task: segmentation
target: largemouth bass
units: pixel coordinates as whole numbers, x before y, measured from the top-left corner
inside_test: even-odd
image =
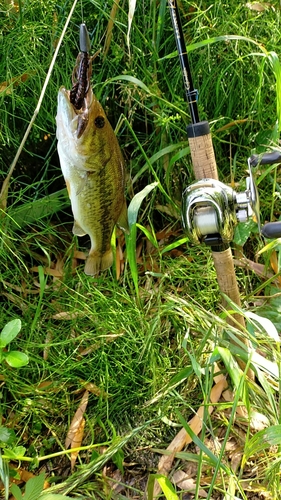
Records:
[[[74,220],[73,233],[78,236],[90,235],[91,247],[85,266],[85,273],[89,275],[95,275],[111,266],[113,261],[113,256],[111,248],[111,238],[115,224],[125,231],[128,231],[127,210],[124,193],[125,183],[125,173],[123,157],[117,139],[101,105],[95,96],[89,83],[91,72],[91,58],[84,52],[78,56],[76,74],[77,79],[71,91],[61,87],[58,94],[58,106],[56,119],[57,125],[58,152],[62,171],[66,184],[71,203]]]

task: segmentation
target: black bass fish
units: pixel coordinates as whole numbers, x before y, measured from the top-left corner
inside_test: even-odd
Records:
[[[111,266],[113,261],[113,256],[111,246],[111,238],[115,224],[125,231],[128,232],[127,209],[124,192],[125,186],[125,173],[123,157],[117,139],[101,105],[95,96],[89,83],[91,74],[92,58],[88,55],[89,43],[84,44],[86,27],[83,23],[80,28],[80,46],[81,52],[78,56],[74,74],[72,91],[61,87],[58,94],[58,106],[56,119],[57,125],[58,152],[62,171],[66,184],[71,204],[74,220],[73,233],[78,236],[90,235],[91,247],[85,266],[85,274],[90,275],[95,275]],[[81,44],[81,28],[83,37]]]

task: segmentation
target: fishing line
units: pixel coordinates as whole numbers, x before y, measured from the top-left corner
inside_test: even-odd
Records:
[[[81,18],[83,24],[84,22],[84,17],[83,4],[83,0],[80,1],[81,13]]]
[[[53,69],[64,37],[73,13],[77,4],[78,0],[74,0],[71,9],[67,18],[55,50],[43,85],[41,93],[39,97],[37,105],[19,147],[14,159],[11,164],[7,176],[3,182],[0,194],[0,203],[5,204],[8,193],[9,183],[18,160],[20,156],[30,132],[33,125],[40,110],[41,106]]]

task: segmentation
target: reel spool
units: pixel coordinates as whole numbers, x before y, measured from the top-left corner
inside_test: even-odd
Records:
[[[185,231],[191,242],[197,245],[204,243],[212,247],[221,246],[229,243],[233,240],[235,227],[240,222],[244,222],[254,217],[258,225],[260,232],[267,238],[272,238],[281,237],[281,222],[276,222],[265,224],[262,229],[260,226],[260,215],[259,198],[257,189],[251,167],[261,164],[276,163],[281,160],[281,153],[276,151],[262,156],[252,155],[248,160],[249,177],[246,178],[246,190],[242,192],[237,192],[230,187],[215,179],[203,179],[192,184],[185,189],[182,196],[182,221]]]

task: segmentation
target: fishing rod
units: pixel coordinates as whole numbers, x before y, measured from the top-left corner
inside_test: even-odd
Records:
[[[234,229],[238,222],[245,222],[254,215],[264,237],[269,238],[281,237],[281,222],[269,223],[260,228],[259,200],[252,169],[259,164],[273,164],[281,161],[281,152],[277,151],[259,155],[252,155],[248,160],[249,176],[246,180],[246,191],[238,193],[218,180],[218,173],[209,125],[208,121],[200,121],[198,107],[198,92],[194,87],[183,34],[179,12],[176,0],[168,0],[169,7],[183,78],[184,87],[191,117],[191,123],[187,127],[187,132],[195,178],[196,182],[184,190],[182,197],[182,218],[183,226],[191,242],[198,245],[203,243],[210,246],[216,271],[220,291],[231,299],[236,305],[241,306],[240,297],[230,244],[234,237]],[[230,324],[239,324],[243,331],[245,327],[244,317],[239,314],[235,314],[227,319]],[[244,344],[248,344],[244,338]]]
[[[204,243],[211,247],[218,282],[220,290],[239,306],[241,305],[240,296],[237,283],[231,250],[229,244],[232,237],[231,226],[232,219],[229,215],[228,203],[231,197],[230,188],[225,191],[223,184],[219,182],[216,161],[208,121],[200,121],[197,100],[197,94],[194,100],[195,94],[181,24],[179,12],[176,0],[168,0],[171,18],[182,70],[184,85],[192,121],[187,127],[187,132],[195,178],[199,181],[185,189],[182,198],[182,219],[184,228],[193,243],[199,244]],[[235,314],[232,321],[229,317],[229,323],[238,322],[244,329],[245,325],[244,319],[241,315]]]

